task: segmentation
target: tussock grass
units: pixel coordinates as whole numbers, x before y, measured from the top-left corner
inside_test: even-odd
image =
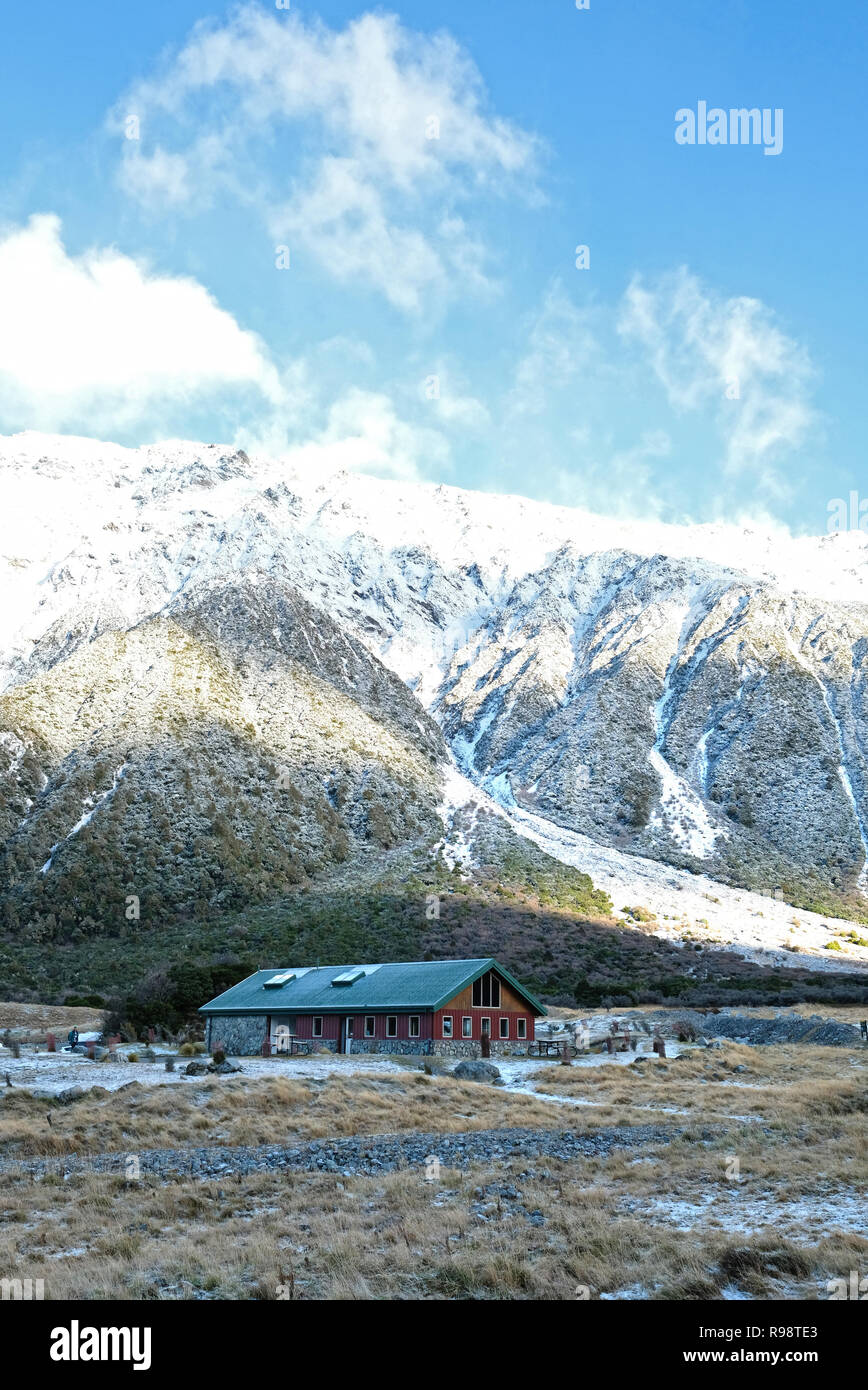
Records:
[[[566,1163],[548,1162],[544,1167],[513,1164],[495,1174],[481,1166],[465,1174],[446,1172],[439,1183],[428,1183],[418,1170],[355,1179],[316,1174],[291,1179],[270,1173],[218,1182],[156,1184],[85,1175],[57,1185],[19,1180],[0,1199],[0,1266],[23,1277],[43,1278],[47,1299],[461,1299],[571,1299],[606,1295],[711,1300],[733,1285],[751,1297],[824,1298],[826,1282],[868,1258],[868,1241],[841,1235],[798,1244],[773,1232],[739,1238],[711,1229],[685,1232],[618,1215],[617,1192],[596,1182],[589,1190]],[[515,1184],[517,1201],[480,1199],[479,1191],[494,1182]],[[23,1207],[32,1213],[27,1223],[9,1220],[9,1213]],[[542,1225],[529,1225],[530,1211],[540,1213]]]
[[[727,1046],[659,1064],[538,1068],[537,1087],[594,1104],[574,1107],[418,1072],[249,1081],[239,1078],[180,1086],[135,1087],[53,1108],[49,1131],[45,1102],[12,1090],[0,1099],[0,1149],[6,1154],[252,1143],[405,1130],[453,1131],[527,1124],[592,1130],[604,1121],[646,1125],[662,1119],[679,1131],[674,1138],[567,1163],[547,1158],[478,1164],[466,1172],[445,1169],[433,1183],[418,1169],[351,1178],[323,1173],[263,1173],[212,1180],[160,1179],[81,1174],[68,1179],[5,1175],[0,1197],[0,1272],[44,1280],[48,1299],[562,1299],[615,1297],[711,1301],[738,1292],[750,1298],[824,1299],[830,1278],[868,1269],[868,1244],[860,1225],[859,1198],[868,1178],[864,1139],[865,1055],[834,1048]]]
[[[58,1156],[69,1153],[124,1152],[147,1148],[288,1143],[332,1137],[414,1130],[448,1132],[515,1125],[569,1127],[575,1118],[573,1111],[530,1096],[506,1094],[494,1088],[421,1073],[403,1075],[361,1074],[304,1080],[281,1077],[253,1080],[239,1078],[191,1084],[189,1088],[171,1085],[90,1095],[61,1107],[17,1089],[0,1092],[0,1154],[7,1157]]]

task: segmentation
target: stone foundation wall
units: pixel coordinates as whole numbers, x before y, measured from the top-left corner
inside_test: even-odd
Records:
[[[206,1024],[205,1041],[209,1053],[218,1042],[229,1056],[259,1056],[266,1037],[267,1015],[242,1016],[209,1017]],[[481,1047],[478,1040],[460,1039],[352,1039],[351,1050],[353,1055],[377,1054],[392,1055],[437,1055],[460,1058],[481,1058]],[[492,1040],[490,1046],[491,1056],[527,1056],[527,1044],[506,1040]],[[317,1050],[335,1053],[338,1047],[336,1039],[314,1039],[312,1044]]]
[[[437,1055],[461,1058],[481,1058],[481,1046],[478,1040],[446,1039],[414,1039],[410,1040],[392,1039],[352,1039],[352,1054],[419,1055]],[[507,1040],[491,1040],[491,1056],[526,1056],[528,1045]]]
[[[266,1035],[267,1015],[242,1016],[209,1016],[206,1029],[206,1047],[210,1053],[217,1044],[221,1044],[227,1056],[254,1055],[260,1054]]]
[[[438,1039],[433,1044],[433,1050],[437,1055],[477,1059],[482,1057],[481,1045],[478,1040],[460,1039]],[[527,1055],[527,1044],[508,1040],[492,1040],[490,1046],[491,1056],[514,1056],[518,1057]]]

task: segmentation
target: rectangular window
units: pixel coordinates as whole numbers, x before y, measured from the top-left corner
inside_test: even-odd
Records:
[[[499,1034],[500,1038],[509,1038],[509,1019],[506,1017],[501,1017],[499,1021]]]
[[[451,1038],[453,1035],[453,1016],[444,1016],[442,1020],[442,1036],[445,1038]]]
[[[527,1037],[527,1020],[523,1018],[519,1018],[517,1021],[517,1036],[519,1039],[523,1039]]]
[[[477,1007],[500,1007],[501,998],[500,979],[491,970],[472,983],[472,1006]]]
[[[373,1038],[375,1035],[375,1016],[365,1016],[364,1029],[365,1038]]]
[[[409,1038],[418,1038],[420,1035],[420,1016],[409,1016]]]
[[[398,1030],[397,1025],[397,1016],[387,1016],[386,1021],[386,1034],[387,1038],[393,1038],[397,1037]]]
[[[322,1037],[323,1029],[323,1018],[320,1016],[315,1016],[312,1021],[312,1037],[317,1038]]]
[[[490,1017],[483,1017],[481,1021],[481,1031],[483,1035],[491,1036],[491,1021]]]
[[[472,1038],[472,1017],[466,1016],[462,1018],[462,1036],[465,1038]]]

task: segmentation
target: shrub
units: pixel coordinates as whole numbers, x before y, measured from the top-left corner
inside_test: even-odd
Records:
[[[179,1049],[179,1055],[183,1057],[193,1057],[196,1053],[196,1046],[190,1042],[185,1042]]]
[[[640,905],[635,906],[625,906],[622,910],[623,914],[635,921],[647,923],[656,921],[656,915],[647,908]]]
[[[215,1065],[220,1065],[227,1060],[225,1051],[219,1046],[214,1049],[212,1056],[212,1059]]]

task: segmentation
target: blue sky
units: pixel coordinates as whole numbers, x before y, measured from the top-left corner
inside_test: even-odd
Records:
[[[623,515],[696,520],[772,516],[800,531],[825,531],[828,500],[865,485],[864,87],[868,14],[855,0],[741,0],[715,7],[619,0],[475,3],[423,0],[370,10],[341,0],[222,7],[195,0],[151,0],[145,5],[47,0],[5,14],[0,100],[0,430],[49,429],[140,443],[176,435],[269,448],[312,470],[340,467],[517,493]],[[783,110],[783,151],[771,157],[758,145],[678,145],[675,112],[698,105]],[[589,246],[589,269],[575,268],[577,245]]]

